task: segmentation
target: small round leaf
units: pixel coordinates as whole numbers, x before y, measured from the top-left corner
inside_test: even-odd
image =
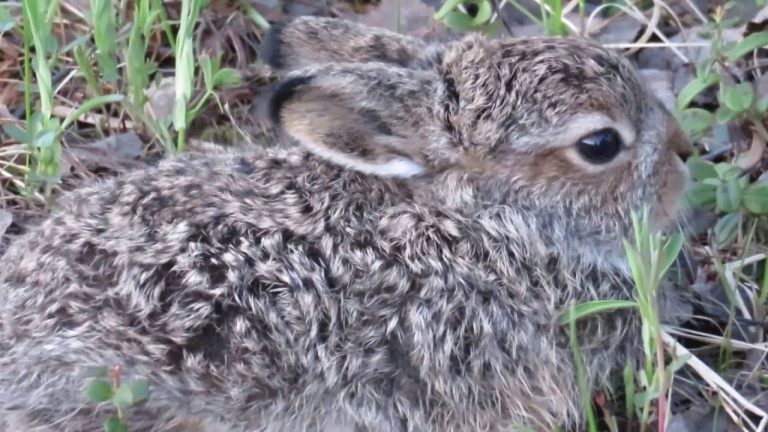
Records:
[[[111,416],[106,420],[104,424],[104,428],[105,432],[128,432],[127,426],[120,421],[116,416]]]
[[[88,401],[92,403],[98,403],[103,402],[109,400],[112,396],[112,390],[110,384],[103,380],[99,379],[92,379],[88,384],[85,389],[85,394]]]
[[[725,181],[729,179],[737,178],[741,172],[739,167],[729,163],[721,162],[722,163],[715,164],[714,167],[718,174],[719,178]]]
[[[690,81],[680,92],[678,96],[678,102],[677,107],[679,111],[684,110],[696,97],[698,95],[708,88],[716,84],[720,81],[720,77],[716,74],[706,74],[708,75],[698,77]]]
[[[678,116],[679,123],[686,134],[694,139],[699,139],[710,130],[714,122],[714,115],[709,111],[699,108],[689,108],[679,113]]]
[[[723,93],[723,97],[725,104],[729,109],[738,114],[747,111],[752,104],[755,96],[753,87],[751,83],[741,83],[724,89]]]
[[[718,173],[715,169],[713,163],[703,160],[697,157],[688,160],[686,164],[688,167],[692,177],[696,180],[703,180],[709,178],[718,178]]]
[[[739,208],[741,204],[742,194],[742,189],[737,179],[733,178],[734,179],[729,179],[724,182],[717,188],[716,197],[717,209],[722,212],[731,213],[736,212]]]
[[[696,182],[690,187],[687,193],[687,198],[691,207],[708,207],[713,206],[716,202],[716,196],[717,186],[712,185],[705,183]]]
[[[754,183],[745,189],[743,196],[744,205],[749,212],[758,215],[764,215],[768,214],[768,183]]]
[[[148,398],[150,390],[149,381],[145,378],[137,378],[131,385],[131,389],[133,396],[134,402],[139,402]]]
[[[113,404],[119,408],[124,409],[130,406],[134,403],[134,398],[133,393],[129,385],[125,384],[121,384],[115,392],[114,396],[112,398]]]
[[[468,15],[460,11],[449,11],[445,16],[443,22],[450,28],[461,31],[469,31],[474,29],[472,18]]]
[[[714,228],[714,237],[715,243],[719,246],[724,246],[731,242],[735,237],[742,219],[742,213],[731,213],[722,217],[716,224]]]
[[[725,124],[730,122],[738,117],[740,113],[731,109],[726,105],[721,105],[717,111],[715,115],[717,122],[721,124]]]

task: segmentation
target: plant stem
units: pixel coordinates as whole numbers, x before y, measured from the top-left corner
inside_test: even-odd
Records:
[[[656,356],[659,385],[658,414],[658,432],[664,432],[666,425],[666,411],[667,407],[666,398],[666,378],[663,342],[661,332],[660,326],[657,326],[656,331]]]

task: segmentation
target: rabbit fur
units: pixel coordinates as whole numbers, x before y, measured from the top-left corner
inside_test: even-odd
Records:
[[[336,19],[303,16],[271,29],[264,42],[263,59],[286,74],[271,98],[270,113],[291,144],[251,152],[171,158],[154,167],[92,184],[63,196],[59,207],[43,225],[12,242],[0,266],[0,409],[9,419],[61,431],[98,431],[109,412],[109,405],[89,406],[82,393],[91,366],[121,366],[124,380],[147,376],[151,384],[150,399],[127,411],[127,422],[135,431],[310,431],[331,429],[382,432],[512,431],[521,424],[542,431],[581,425],[583,418],[567,329],[558,322],[571,303],[602,299],[630,299],[633,291],[620,241],[630,232],[630,211],[648,203],[656,227],[674,224],[687,176],[682,160],[691,148],[676,122],[645,86],[626,59],[578,38],[488,39],[473,34],[451,43],[434,44]],[[604,313],[578,321],[579,341],[589,384],[601,385],[638,350],[639,322],[633,311]],[[617,130],[625,145],[610,163],[594,164],[581,157],[574,143],[584,136],[606,126]]]

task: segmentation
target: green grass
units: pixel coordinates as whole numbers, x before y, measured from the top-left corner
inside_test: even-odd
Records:
[[[0,178],[11,179],[7,187],[26,199],[50,204],[53,191],[61,181],[62,139],[67,134],[79,134],[78,121],[86,115],[117,121],[127,121],[140,127],[149,142],[155,142],[167,153],[185,152],[189,128],[202,112],[211,107],[211,100],[218,102],[217,91],[241,84],[241,73],[235,69],[223,66],[220,57],[211,57],[202,53],[195,37],[201,9],[207,5],[203,0],[182,2],[181,20],[171,21],[161,0],[136,0],[131,11],[125,8],[126,2],[115,3],[109,0],[89,0],[89,10],[78,17],[63,9],[59,0],[24,0],[0,7],[0,33],[19,35],[22,41],[21,77],[25,116],[22,123],[8,123],[3,126],[3,135],[25,146],[22,152],[0,148]],[[176,91],[171,115],[157,118],[146,111],[150,103],[146,90],[161,77],[173,79]],[[62,115],[59,92],[54,80],[69,74],[68,88],[80,86],[85,97]],[[169,48],[175,61],[171,70],[155,61],[159,50]],[[115,133],[114,126],[96,122],[95,127],[102,137]],[[269,25],[252,7],[247,9],[247,16],[258,21],[259,28]],[[61,31],[66,31],[69,36],[62,40]]]

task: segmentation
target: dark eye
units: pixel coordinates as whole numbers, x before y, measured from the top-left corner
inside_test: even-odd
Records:
[[[581,139],[577,144],[577,148],[580,154],[589,162],[595,164],[603,164],[609,162],[614,159],[621,150],[622,144],[621,138],[616,130],[612,129],[603,129]]]

